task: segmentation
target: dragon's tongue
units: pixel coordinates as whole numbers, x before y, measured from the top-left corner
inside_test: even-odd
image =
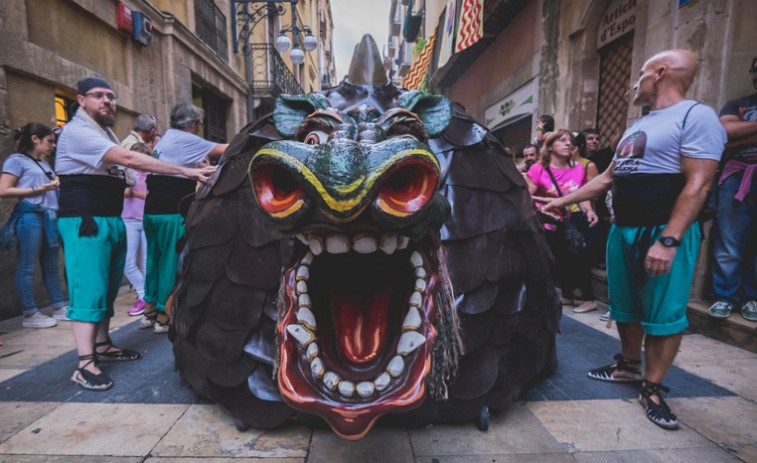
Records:
[[[389,313],[389,306],[393,290],[389,287],[385,287],[373,292],[361,294],[339,292],[331,296],[332,320],[337,346],[346,360],[356,364],[363,364],[375,360],[381,353],[387,340],[387,332]]]

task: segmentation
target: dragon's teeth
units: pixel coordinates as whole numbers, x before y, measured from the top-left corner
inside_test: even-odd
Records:
[[[304,327],[300,325],[296,324],[291,324],[286,327],[286,329],[295,339],[300,345],[306,346],[315,340],[314,334]]]
[[[406,331],[401,335],[397,345],[397,353],[404,356],[408,355],[417,349],[425,343],[426,337],[415,331]]]
[[[315,235],[311,235],[308,244],[311,251],[313,255],[317,256],[321,254],[324,250],[323,239],[319,236]]]
[[[415,269],[415,276],[420,279],[424,279],[426,276],[426,272],[424,268],[422,267],[418,267],[416,268]]]
[[[351,382],[346,380],[339,381],[338,389],[340,394],[345,397],[352,397],[354,393],[355,389],[355,385]]]
[[[306,281],[302,280],[298,281],[297,280],[296,289],[296,293],[299,295],[308,293],[308,289]]]
[[[310,361],[314,360],[317,357],[319,353],[319,349],[317,343],[313,342],[308,345],[306,352],[307,359]]]
[[[413,292],[410,298],[409,299],[409,305],[412,307],[421,307],[422,303],[422,295],[418,292]]]
[[[299,281],[307,281],[309,278],[309,267],[304,265],[302,265],[297,269],[296,278]]]
[[[370,235],[359,234],[354,237],[352,244],[352,249],[361,254],[369,254],[374,252],[378,249],[378,245],[377,241],[375,237]]]
[[[306,265],[308,266],[312,263],[314,256],[312,252],[307,252],[300,262],[302,265]]]
[[[317,357],[311,361],[310,366],[311,371],[314,376],[319,379],[323,376],[324,372],[323,361],[319,358]]]
[[[309,308],[312,306],[310,296],[306,293],[298,295],[298,306],[301,307]]]
[[[327,236],[325,243],[325,247],[328,253],[335,254],[340,254],[348,252],[350,249],[350,245],[349,240],[346,235],[340,234],[336,234]]]
[[[410,261],[413,268],[415,268],[422,267],[423,263],[423,260],[421,255],[417,251],[413,251],[410,257]]]
[[[397,248],[400,249],[404,249],[408,247],[410,238],[406,236],[400,236],[398,239],[398,243]]]
[[[374,384],[377,391],[382,391],[388,387],[390,383],[391,379],[390,374],[383,372],[374,380]]]
[[[385,254],[390,255],[394,253],[397,248],[398,240],[397,235],[385,233],[381,235],[380,242],[380,248]]]
[[[386,370],[391,376],[396,378],[401,374],[404,369],[405,364],[403,358],[399,355],[392,358],[388,364]]]
[[[340,381],[340,377],[334,372],[329,371],[324,374],[323,381],[328,389],[333,391],[336,388]]]
[[[303,234],[298,234],[297,233],[296,238],[304,244],[307,245],[309,244],[308,238]]]
[[[312,311],[308,308],[304,306],[301,306],[298,311],[296,317],[298,322],[305,326],[307,328],[311,330],[315,330],[317,325],[315,317]]]
[[[415,330],[419,328],[422,324],[422,320],[419,312],[416,307],[410,307],[402,323],[402,330]]]
[[[373,394],[375,390],[375,386],[373,382],[366,381],[364,382],[357,383],[356,390],[359,396],[365,398],[369,397]]]
[[[425,280],[420,278],[416,280],[415,285],[415,291],[422,293],[426,290],[427,286]]]

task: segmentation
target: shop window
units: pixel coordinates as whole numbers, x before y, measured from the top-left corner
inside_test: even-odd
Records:
[[[205,112],[205,118],[203,127],[199,135],[205,139],[219,143],[225,143],[227,139],[226,134],[228,102],[207,88],[197,86],[193,86],[193,104],[198,107],[202,108]]]
[[[74,110],[73,106],[75,102],[71,99],[60,95],[55,95],[55,111],[56,127],[62,127],[70,120],[73,115]]]

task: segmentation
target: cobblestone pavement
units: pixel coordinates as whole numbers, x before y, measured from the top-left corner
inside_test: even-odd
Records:
[[[619,348],[616,332],[598,320],[599,312],[576,315],[566,306],[558,343],[559,367],[556,374],[523,394],[506,412],[493,415],[488,432],[479,431],[474,424],[436,425],[423,428],[378,427],[360,442],[343,441],[327,429],[290,426],[274,431],[237,431],[233,420],[223,410],[189,392],[175,371],[170,346],[166,336],[138,329],[136,319],[125,314],[134,297],[125,291],[119,296],[111,335],[118,345],[142,351],[142,361],[113,364],[107,367],[116,384],[112,390],[100,393],[84,391],[69,381],[76,360],[70,328],[65,321],[50,329],[22,329],[20,318],[0,323],[4,344],[0,349],[0,462],[148,462],[152,463],[289,462],[530,462],[757,462],[757,354],[695,334],[685,335],[681,351],[665,384],[671,387],[669,402],[682,423],[680,431],[664,431],[647,420],[637,400],[635,386],[592,381],[585,376],[587,368],[608,363]]]

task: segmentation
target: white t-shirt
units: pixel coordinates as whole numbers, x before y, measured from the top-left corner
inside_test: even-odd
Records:
[[[2,169],[2,173],[8,173],[18,178],[16,185],[17,188],[27,188],[38,187],[52,181],[46,173],[54,177],[52,169],[47,162],[43,160],[37,161],[39,165],[31,157],[18,153],[14,153],[7,158],[3,164]],[[32,204],[38,205],[46,209],[58,210],[58,200],[57,191],[51,190],[43,193],[21,198],[22,201]]]
[[[690,158],[720,160],[727,138],[725,130],[719,120],[715,111],[710,107],[692,100],[684,100],[670,107],[653,111],[635,121],[626,129],[616,150],[613,160],[615,164],[612,176],[627,177],[639,174],[678,174],[682,172],[680,162],[682,156]],[[683,128],[684,117],[686,121]]]
[[[80,108],[69,123],[65,124],[57,144],[55,170],[60,175],[78,174],[123,176],[122,172],[117,165],[103,161],[103,157],[110,148],[118,146],[118,140],[110,129],[104,130]]]
[[[198,136],[188,132],[171,128],[166,131],[157,144],[154,149],[154,153],[160,161],[175,165],[184,167],[195,168],[213,149],[216,145],[216,143],[204,139]],[[172,175],[178,177],[184,177],[179,174]]]

